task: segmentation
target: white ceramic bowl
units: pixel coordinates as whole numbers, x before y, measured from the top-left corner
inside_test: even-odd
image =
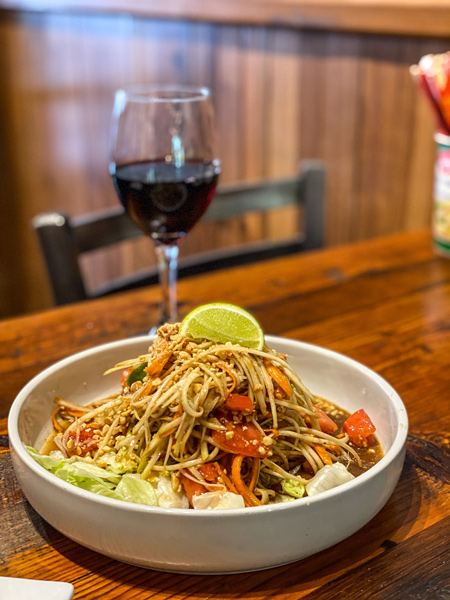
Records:
[[[66,483],[39,466],[25,450],[24,445],[34,445],[49,421],[56,394],[76,402],[85,403],[118,389],[120,373],[102,377],[105,370],[119,361],[145,353],[153,337],[138,337],[100,346],[66,358],[38,375],[25,386],[14,402],[9,415],[8,428],[14,467],[21,486],[29,502],[42,517],[63,534],[84,546],[121,561],[165,571],[200,573],[223,573],[258,570],[299,560],[334,545],[356,532],[378,513],[390,497],[399,478],[404,460],[408,424],[406,410],[399,396],[387,382],[368,368],[340,354],[315,346],[291,340],[267,336],[267,345],[289,355],[289,362],[313,393],[329,399],[351,412],[363,408],[370,415],[385,453],[383,459],[367,472],[350,482],[316,496],[276,505],[225,511],[200,511],[151,507],[123,502],[96,495]]]

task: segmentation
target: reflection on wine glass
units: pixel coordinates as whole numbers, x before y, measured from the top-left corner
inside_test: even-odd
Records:
[[[110,172],[120,200],[140,229],[154,240],[162,292],[162,309],[161,322],[175,322],[177,318],[177,294],[176,289],[179,243],[206,211],[214,195],[220,171],[220,162],[216,156],[214,118],[209,89],[183,86],[135,86],[116,91],[112,122],[112,151]]]

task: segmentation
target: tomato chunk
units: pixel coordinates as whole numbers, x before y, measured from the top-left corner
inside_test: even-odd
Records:
[[[318,419],[321,429],[324,433],[331,434],[335,432],[338,428],[337,424],[322,410],[318,407],[314,407],[314,409],[319,418]]]
[[[219,476],[216,467],[213,463],[205,463],[205,464],[198,466],[197,469],[207,483],[217,483]]]
[[[359,447],[366,445],[370,445],[374,443],[373,433],[374,433],[376,429],[369,417],[362,408],[354,413],[344,422],[343,431],[349,435],[350,441]]]
[[[322,410],[318,407],[314,405],[314,409],[318,417],[318,420],[322,433],[333,434],[338,428],[337,424]],[[302,415],[307,425],[307,426],[311,427],[311,421],[308,415]]]
[[[208,491],[206,487],[199,481],[195,481],[181,473],[180,476],[180,481],[184,488],[189,501],[192,507],[192,499],[195,495],[199,495],[204,493]]]
[[[180,473],[180,481],[184,488],[189,501],[192,507],[192,500],[193,496],[202,494],[208,492],[208,488],[199,481],[195,481],[182,473]],[[205,464],[198,466],[197,469],[207,483],[217,483],[219,476],[216,468],[213,463],[205,463]]]
[[[248,396],[230,393],[227,397],[224,404],[225,409],[231,411],[238,411],[242,412],[246,414],[250,414],[254,411],[253,406],[252,399]]]
[[[272,454],[270,447],[263,442],[263,436],[259,430],[252,422],[248,422],[244,419],[233,418],[232,413],[218,413],[216,415],[220,423],[226,426],[227,431],[212,431],[212,439],[219,445],[232,453],[259,458],[265,458]]]
[[[69,456],[86,456],[88,452],[95,451],[98,449],[98,441],[93,440],[95,425],[88,425],[86,428],[81,430],[77,436],[77,432],[73,431],[68,434],[67,444],[71,440],[70,449],[66,447],[66,450]]]
[[[122,389],[126,387],[127,387],[127,380],[129,376],[133,370],[132,368],[127,368],[123,370],[122,369],[120,381]]]

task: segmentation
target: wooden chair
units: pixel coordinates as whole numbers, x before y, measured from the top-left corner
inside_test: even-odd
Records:
[[[179,278],[199,273],[321,247],[324,239],[324,199],[325,169],[320,161],[306,161],[301,164],[301,176],[234,185],[223,185],[219,187],[213,200],[202,220],[206,222],[218,222],[254,211],[268,211],[294,204],[303,205],[303,229],[293,238],[281,241],[266,241],[245,244],[195,255],[179,261]],[[87,291],[79,261],[80,256],[85,253],[143,235],[122,207],[97,214],[71,218],[59,212],[42,213],[33,218],[32,224],[37,233],[45,260],[56,304],[60,305],[157,283],[158,277],[156,268],[114,280],[92,291]]]

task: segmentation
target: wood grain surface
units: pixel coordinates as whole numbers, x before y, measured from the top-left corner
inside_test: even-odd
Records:
[[[450,417],[447,399],[450,387],[450,260],[433,254],[428,230],[355,243],[188,279],[180,283],[181,314],[202,303],[221,299],[241,305],[254,312],[268,334],[276,334],[325,346],[359,360],[387,379],[403,398],[410,420],[406,459],[400,481],[387,505],[362,530],[334,547],[297,563],[256,573],[222,576],[195,576],[170,574],[138,568],[117,562],[86,549],[65,538],[40,518],[24,498],[13,473],[8,447],[6,419],[11,402],[25,383],[42,369],[65,356],[94,345],[145,332],[158,314],[158,289],[150,288],[0,322],[0,515],[0,575],[68,581],[75,585],[75,600],[213,598],[333,600],[341,595],[350,600],[447,600],[450,595]]]
[[[88,13],[130,13],[138,17],[168,18],[236,24],[277,25],[318,29],[420,35],[445,36],[450,33],[449,10],[448,0],[357,0],[273,0],[229,0],[225,3],[220,0],[191,0],[187,3],[179,0],[167,0],[163,2],[155,0],[84,0],[0,0],[0,9],[35,11],[39,12],[48,11]]]
[[[126,13],[123,2],[8,3],[0,1],[0,109],[5,117],[0,124],[0,256],[0,317],[50,308],[53,303],[45,268],[30,221],[36,213],[57,209],[75,216],[119,204],[108,174],[109,128],[114,89],[132,82],[178,82],[211,86],[217,115],[223,182],[294,174],[303,158],[324,159],[328,168],[327,186],[326,237],[327,246],[429,225],[434,158],[434,117],[410,78],[408,67],[427,53],[448,50],[450,31],[428,29],[419,2],[287,2],[261,1],[228,3],[206,2],[131,2]],[[183,255],[248,240],[281,236],[291,219],[282,214],[265,221],[258,214],[219,227],[205,224],[194,228],[180,250]],[[142,240],[95,254],[83,263],[90,285],[154,264],[153,248]],[[307,27],[267,16],[279,11],[321,12],[327,27]],[[421,32],[402,35],[387,24],[423,24]],[[345,29],[334,11],[360,25]],[[426,11],[448,10],[443,2],[427,3]],[[368,25],[377,23],[376,12],[385,24],[376,32]],[[434,19],[448,29],[450,21],[443,17]],[[242,18],[242,11],[251,12],[252,20]],[[219,11],[213,19],[213,6]]]

